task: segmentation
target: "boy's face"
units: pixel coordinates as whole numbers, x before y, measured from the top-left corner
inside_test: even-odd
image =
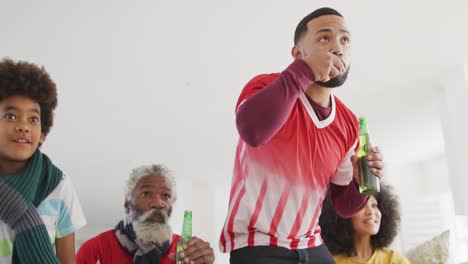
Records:
[[[24,165],[37,149],[39,144],[43,142],[45,138],[41,131],[40,108],[38,103],[27,97],[23,96],[12,96],[0,101],[0,168],[6,170],[12,166],[16,167],[24,162]]]

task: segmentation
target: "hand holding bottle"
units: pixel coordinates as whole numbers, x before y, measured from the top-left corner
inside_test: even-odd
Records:
[[[372,170],[371,170],[374,175],[380,178],[384,177],[384,166],[383,155],[378,147],[373,147],[372,145],[369,149],[370,156],[369,154],[368,157],[368,163]],[[358,160],[358,157],[359,156],[355,155],[351,157],[351,160],[354,168],[353,175],[353,176],[357,183],[360,183],[359,172],[359,164],[357,164]]]
[[[360,123],[360,138],[358,154],[352,157],[353,173],[354,178],[358,183],[360,192],[369,195],[374,195],[378,193],[380,189],[380,179],[383,175],[383,171],[384,165],[383,160],[383,156],[377,147],[372,147],[369,137],[369,133],[366,119],[362,117],[359,119]]]
[[[183,250],[179,254],[180,259],[185,263],[196,264],[210,264],[214,263],[214,252],[209,243],[199,238],[194,236],[186,242],[183,246]],[[175,254],[174,257],[175,260]]]
[[[192,210],[185,210],[181,238],[177,245],[176,253],[169,256],[170,259],[176,262],[176,264],[210,264],[214,263],[214,254],[213,250],[208,242],[206,242],[199,238],[194,236],[192,237]]]

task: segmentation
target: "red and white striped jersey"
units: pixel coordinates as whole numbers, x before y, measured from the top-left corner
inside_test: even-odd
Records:
[[[347,185],[352,179],[352,165],[349,159],[354,153],[358,136],[358,124],[357,117],[338,99],[332,95],[331,100],[332,110],[330,116],[320,122],[304,93],[296,102],[285,124],[266,144],[258,147],[251,147],[240,138],[237,146],[228,212],[220,239],[220,248],[223,253],[247,246],[272,245],[293,249],[314,247],[322,244],[318,222],[323,200],[327,191],[327,184],[330,180],[337,185]],[[238,105],[257,92],[259,83],[267,85],[277,78],[280,74],[270,74],[255,78],[245,87],[239,99]]]

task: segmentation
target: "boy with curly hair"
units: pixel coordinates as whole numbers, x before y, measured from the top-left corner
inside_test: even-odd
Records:
[[[45,69],[32,63],[20,61],[16,62],[10,59],[1,59],[0,64],[0,263],[75,263],[75,241],[74,232],[86,224],[77,195],[69,178],[64,175],[39,148],[43,143],[53,124],[53,112],[57,105],[57,95],[56,86]]]

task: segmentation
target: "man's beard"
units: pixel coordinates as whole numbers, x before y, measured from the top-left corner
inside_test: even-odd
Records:
[[[133,226],[136,234],[137,239],[141,240],[145,244],[156,243],[160,245],[167,241],[171,239],[172,235],[172,230],[168,222],[170,215],[163,210],[157,209],[152,209],[148,211],[144,212],[135,207],[132,211]],[[160,216],[164,220],[161,222],[157,222],[152,219],[156,215]]]
[[[345,73],[338,75],[326,82],[316,81],[315,83],[320,86],[330,88],[335,88],[343,85],[345,82],[347,78],[349,71],[350,67],[348,66]]]

